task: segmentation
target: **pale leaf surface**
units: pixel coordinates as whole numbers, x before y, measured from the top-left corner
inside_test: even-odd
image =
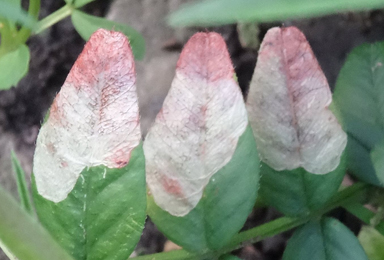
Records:
[[[328,108],[332,101],[331,93],[326,79],[304,35],[296,27],[273,28],[268,31],[262,43],[259,53],[258,60],[251,84],[247,104],[251,123],[262,160],[276,170],[289,170],[301,167],[314,174],[324,174],[333,170],[338,166],[342,152],[346,146],[347,138],[336,118]]]
[[[61,90],[56,97],[51,107],[49,117],[41,129],[37,141],[34,162],[34,173],[39,194],[48,199],[57,202],[66,198],[68,193],[72,190],[82,170],[87,167],[102,165],[112,168],[121,168],[128,164],[131,152],[140,143],[140,135],[139,118],[135,79],[134,59],[127,38],[121,33],[100,29],[93,34],[71,70]]]
[[[234,70],[224,41],[220,35],[215,33],[198,33],[193,36],[183,49],[177,65],[176,74],[170,90],[158,115],[144,142],[144,149],[146,160],[147,183],[156,203],[163,209],[176,216],[183,216],[189,213],[197,204],[201,198],[205,187],[213,175],[230,161],[236,148],[239,137],[244,133],[248,122],[246,111],[240,88],[233,78]]]

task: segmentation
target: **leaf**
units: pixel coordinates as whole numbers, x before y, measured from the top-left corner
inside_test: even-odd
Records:
[[[347,157],[347,167],[350,173],[351,173],[358,178],[363,181],[375,185],[380,185],[384,180],[380,180],[376,173],[371,160],[369,149],[361,144],[356,139],[349,135],[348,137],[348,141],[346,149]]]
[[[340,157],[346,145],[347,137],[334,115],[328,108],[332,100],[331,93],[325,77],[319,66],[315,57],[304,35],[296,27],[279,28],[275,27],[269,30],[265,36],[259,52],[257,63],[250,87],[247,103],[250,121],[253,129],[260,154],[262,160],[277,171],[294,169],[300,167],[311,173],[318,174],[325,174],[332,171],[339,165]]]
[[[371,160],[373,165],[380,184],[384,184],[384,139],[374,147],[370,154]]]
[[[364,180],[376,185],[383,185],[384,178],[384,174],[376,173],[373,169],[369,154],[377,143],[378,145],[384,137],[384,122],[383,118],[384,106],[384,70],[383,66],[384,62],[384,42],[372,44],[364,44],[354,49],[349,55],[341,71],[337,80],[334,97],[336,103],[341,111],[345,125],[349,138],[353,143],[348,151],[348,164],[353,174]]]
[[[210,180],[204,191],[203,195],[197,206],[184,217],[179,217],[173,216],[156,205],[152,196],[148,196],[148,214],[156,225],[167,237],[187,250],[197,252],[202,252],[205,250],[216,250],[226,245],[229,241],[240,229],[251,211],[256,200],[259,176],[259,165],[258,154],[251,128],[247,127],[246,131],[239,139],[236,150],[230,162],[217,172]]]
[[[367,255],[369,259],[370,260],[382,260],[384,255],[384,236],[382,235],[376,230],[372,227],[368,226],[363,226],[359,233],[358,238]]]
[[[136,59],[140,60],[144,57],[145,51],[145,43],[144,39],[141,34],[134,29],[126,25],[117,23],[106,19],[94,16],[89,15],[77,10],[74,10],[71,17],[73,25],[82,38],[87,41],[92,34],[99,28],[103,28],[108,30],[119,31],[126,35],[132,48],[133,53]]]
[[[76,259],[109,260],[125,260],[130,256],[141,236],[146,216],[145,162],[141,144],[133,150],[129,164],[123,168],[113,169],[102,166],[91,167],[83,170],[74,188],[65,200],[55,203],[45,199],[38,194],[34,184],[34,199],[38,215],[41,222],[58,242]]]
[[[12,151],[11,155],[12,163],[12,167],[14,172],[16,176],[16,181],[18,189],[19,196],[21,203],[22,208],[27,212],[32,215],[34,212],[30,197],[27,183],[25,177],[25,173],[22,167],[21,166],[19,161],[15,153]]]
[[[0,188],[0,244],[6,247],[5,250],[14,255],[20,260],[50,260],[54,259],[65,260],[73,260],[51,237],[46,230],[43,229],[36,220],[22,209],[4,190]]]
[[[30,54],[28,47],[24,43],[15,50],[11,52],[7,53],[3,56],[0,57],[0,90],[8,89],[13,86],[14,86],[25,76],[28,71],[29,66]]]
[[[81,7],[89,3],[95,1],[93,0],[71,0],[74,1],[74,7],[77,8]]]
[[[195,25],[209,26],[225,24],[230,24],[240,22],[267,22],[291,19],[295,19],[318,16],[346,11],[377,9],[384,7],[383,0],[324,0],[322,1],[314,0],[239,0],[207,0],[185,5],[179,10],[173,13],[168,20],[170,25],[175,26],[190,26]]]
[[[240,88],[233,78],[234,70],[224,41],[220,35],[215,33],[197,33],[189,40],[184,49],[177,64],[176,74],[170,90],[156,119],[154,124],[147,135],[144,145],[146,160],[147,183],[156,203],[163,209],[176,216],[185,216],[197,205],[202,196],[204,188],[214,174],[230,161],[236,148],[238,139],[244,132],[248,123],[246,111]]]
[[[228,255],[224,255],[219,258],[219,260],[242,260],[236,256],[227,254]]]
[[[346,168],[346,156],[344,154],[338,167],[333,171],[325,175],[315,175],[305,171],[302,167],[291,171],[277,171],[273,169],[266,164],[262,162],[261,169],[260,195],[264,202],[274,207],[285,215],[290,216],[301,216],[309,214],[313,211],[321,208],[332,196],[336,194],[342,182]]]
[[[16,1],[9,0],[5,1],[4,0],[0,1],[0,17],[6,18],[6,19],[15,23],[19,23],[19,24],[31,29],[34,29],[36,22],[35,18],[30,15],[24,10],[21,8],[20,4],[17,4]]]
[[[368,259],[361,245],[353,233],[341,223],[335,219],[329,218],[324,218],[318,221],[311,221],[295,231],[288,243],[283,256],[283,260],[306,260],[310,259],[315,260],[331,260],[335,259],[340,260],[368,260]]]
[[[129,163],[132,150],[139,145],[141,137],[135,79],[135,72],[133,56],[127,38],[122,34],[101,29],[95,32],[92,36],[72,68],[61,90],[55,99],[51,107],[48,119],[43,125],[37,138],[33,169],[39,194],[54,202],[59,202],[65,199],[73,188],[81,172],[86,168],[102,165],[112,168],[121,168]]]

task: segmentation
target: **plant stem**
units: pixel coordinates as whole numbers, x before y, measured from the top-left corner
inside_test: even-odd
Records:
[[[9,22],[5,19],[0,19],[0,32],[1,38],[0,53],[0,57],[12,49],[12,40],[13,36],[12,35],[12,31],[10,27]]]
[[[213,256],[217,257],[224,254],[245,246],[249,244],[255,243],[297,227],[307,222],[312,219],[321,217],[324,214],[336,208],[351,202],[352,201],[361,201],[365,196],[370,186],[364,183],[357,183],[337,193],[329,202],[324,205],[324,207],[306,216],[292,218],[290,217],[282,217],[238,234],[232,239],[226,247],[216,252],[191,253],[182,249],[169,252],[166,252],[143,256],[134,257],[135,260],[176,260],[209,259]]]
[[[33,17],[37,19],[39,14],[41,1],[39,0],[30,0],[29,2],[28,13]],[[17,36],[17,39],[18,43],[25,43],[28,39],[32,31],[24,26],[20,29],[20,30]]]
[[[366,224],[372,226],[371,220],[375,217],[375,213],[366,208],[362,205],[358,203],[351,203],[343,206],[347,211],[358,218]],[[384,236],[384,221],[382,221],[377,224],[378,225],[374,225],[374,228],[380,233]]]
[[[66,5],[54,12],[37,23],[35,31],[36,35],[37,34],[43,31],[56,23],[69,16],[70,16],[73,10],[73,7],[69,5]]]

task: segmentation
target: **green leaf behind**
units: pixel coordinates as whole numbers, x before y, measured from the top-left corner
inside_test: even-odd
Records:
[[[22,9],[20,5],[20,1],[14,0],[9,0],[5,1],[4,0],[0,1],[0,17],[2,17],[6,19],[15,23],[19,23],[19,24],[29,28],[32,29],[35,27],[37,21],[30,15],[24,10]]]
[[[17,257],[20,260],[50,260],[54,259],[61,260],[73,260],[54,240],[44,228],[31,216],[20,207],[15,200],[8,195],[4,190],[0,188],[0,244],[5,247],[5,250]]]
[[[239,139],[237,148],[230,162],[220,170],[214,174],[209,183],[206,187],[202,198],[196,207],[184,217],[176,217],[171,215],[157,206],[154,201],[152,196],[148,196],[148,214],[156,225],[167,237],[187,250],[197,252],[201,252],[209,250],[216,250],[226,245],[229,241],[241,228],[252,209],[257,197],[257,193],[259,177],[259,160],[255,142],[251,128],[249,126],[245,132]]]
[[[368,256],[369,260],[382,260],[384,256],[384,236],[379,233],[375,228],[368,226],[363,226],[358,236],[358,238],[360,242]]]
[[[373,44],[364,44],[354,49],[349,55],[339,75],[335,89],[334,100],[341,112],[346,130],[349,136],[349,143],[352,139],[352,144],[348,144],[347,150],[348,158],[348,167],[354,175],[363,180],[375,185],[384,185],[384,172],[374,172],[370,157],[370,152],[384,137],[384,42],[380,42]]]
[[[283,256],[283,260],[337,260],[368,260],[368,259],[361,245],[353,233],[341,223],[335,219],[329,218],[324,218],[318,221],[311,221],[295,231],[288,243]]]
[[[318,209],[332,197],[338,190],[345,174],[346,160],[345,152],[344,151],[339,165],[335,170],[327,174],[321,175],[317,175],[307,172],[302,167],[291,171],[286,170],[282,171],[276,171],[263,162],[261,165],[260,195],[263,201],[272,206],[284,214],[290,216],[306,215],[312,211]]]
[[[56,204],[41,197],[37,192],[35,183],[33,184],[36,209],[41,222],[64,248],[76,259],[109,260],[126,260],[134,249],[141,235],[144,225],[146,214],[145,163],[142,147],[141,145],[133,150],[129,164],[122,169],[112,169],[101,166],[93,167],[83,170],[74,188],[65,200]]]
[[[102,28],[110,30],[119,31],[126,35],[128,38],[134,55],[136,59],[140,60],[144,57],[145,51],[145,41],[141,34],[134,29],[126,25],[117,23],[100,17],[89,15],[77,10],[74,10],[71,17],[74,26],[77,31],[86,42],[90,37],[97,29]]]
[[[295,18],[294,19],[317,16],[334,13],[342,11],[365,10],[376,8],[380,8],[384,6],[384,2],[381,0],[326,0],[319,1],[315,0],[225,0],[206,0],[186,5],[174,13],[169,18],[169,22],[172,26],[213,25],[227,24],[241,22],[268,22]]]
[[[16,50],[6,54],[0,58],[0,90],[8,89],[11,87],[16,85],[20,80],[20,79],[24,77],[28,71],[29,66],[30,54],[28,47],[24,43]]]

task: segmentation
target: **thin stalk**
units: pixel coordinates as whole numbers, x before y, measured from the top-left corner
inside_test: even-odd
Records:
[[[28,13],[37,20],[40,10],[41,1],[39,0],[30,0],[29,2]],[[18,33],[17,38],[18,43],[24,43],[27,41],[31,34],[31,30],[23,26]]]
[[[216,252],[190,253],[185,250],[178,250],[137,257],[132,258],[136,260],[174,260],[178,259],[181,260],[204,259],[214,258],[250,244],[255,243],[284,232],[288,231],[305,223],[312,219],[319,218],[324,214],[334,209],[352,201],[361,201],[365,196],[369,188],[369,185],[364,183],[357,183],[337,193],[329,202],[324,205],[324,207],[312,213],[312,214],[297,218],[285,217],[280,218],[238,234],[232,239],[226,247]]]
[[[0,33],[1,37],[0,52],[0,57],[9,51],[12,50],[12,31],[10,27],[9,22],[5,19],[0,19]]]
[[[15,174],[19,197],[22,208],[28,213],[33,216],[34,216],[34,211],[28,188],[27,182],[26,179],[26,175],[15,153],[12,150],[11,154],[12,162],[12,167]]]
[[[65,18],[71,15],[73,10],[73,7],[69,5],[66,5],[54,12],[37,23],[35,31],[36,35],[37,34],[41,32],[60,21]]]
[[[382,221],[376,224],[371,223],[374,218],[375,218],[376,214],[362,205],[358,203],[351,203],[343,206],[347,211],[358,218],[366,224],[372,226],[380,233],[384,236],[384,221]]]

